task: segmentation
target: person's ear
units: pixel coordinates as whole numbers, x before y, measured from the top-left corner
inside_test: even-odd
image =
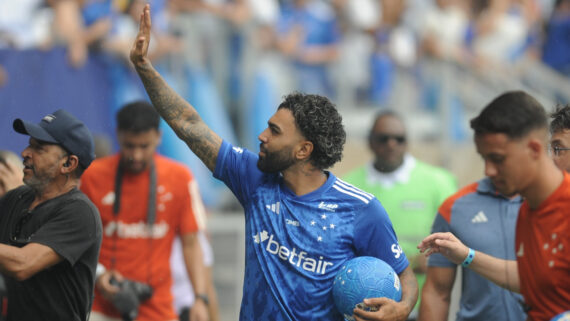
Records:
[[[537,159],[541,153],[543,153],[545,148],[543,143],[540,139],[532,138],[528,140],[527,144],[530,154],[533,159]]]
[[[75,155],[68,155],[66,160],[65,161],[62,165],[62,173],[64,174],[68,174],[72,172],[76,169],[79,164],[78,157]]]
[[[314,148],[314,146],[312,142],[306,140],[302,142],[300,147],[296,154],[296,158],[299,160],[308,160],[310,157]]]

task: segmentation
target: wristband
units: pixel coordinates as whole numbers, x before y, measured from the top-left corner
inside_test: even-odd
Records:
[[[196,300],[202,300],[205,304],[207,307],[209,304],[209,299],[207,295],[205,294],[196,294],[195,296]]]
[[[464,267],[468,267],[472,262],[475,255],[475,251],[473,249],[469,248],[469,251],[467,256],[463,262],[460,264]]]

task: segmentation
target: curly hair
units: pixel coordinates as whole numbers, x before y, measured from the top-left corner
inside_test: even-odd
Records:
[[[279,105],[278,109],[286,108],[292,112],[297,127],[305,138],[313,143],[314,148],[310,158],[311,164],[318,168],[323,170],[329,168],[342,159],[343,146],[346,140],[346,134],[342,122],[342,118],[335,106],[330,100],[323,96],[317,95],[306,94],[295,92],[284,97],[283,102]]]
[[[550,125],[550,133],[552,134],[566,130],[570,130],[570,105],[558,105],[553,113],[550,114],[550,118],[552,118]]]

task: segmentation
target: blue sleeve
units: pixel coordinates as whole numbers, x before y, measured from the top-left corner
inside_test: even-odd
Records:
[[[242,205],[247,203],[252,191],[259,185],[263,176],[262,172],[257,167],[258,156],[246,149],[238,147],[234,147],[229,143],[224,140],[219,151],[214,172],[214,177],[224,182],[237,198]]]
[[[375,197],[369,204],[358,213],[355,219],[354,232],[354,243],[356,250],[357,256],[371,256],[379,258],[383,260],[391,266],[399,275],[409,264],[409,263],[399,244],[391,222],[385,210],[378,200]]]
[[[327,26],[326,28],[331,31],[327,34],[326,39],[324,39],[324,44],[330,45],[335,44],[337,44],[340,40],[340,31],[339,26],[336,19],[332,19],[329,21],[327,21]]]
[[[430,255],[428,259],[428,266],[435,267],[454,267],[457,266],[442,255],[438,253]],[[438,213],[433,223],[431,233],[444,232],[451,232],[451,228],[449,223]]]

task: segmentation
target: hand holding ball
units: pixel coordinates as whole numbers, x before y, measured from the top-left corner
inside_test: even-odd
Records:
[[[362,303],[365,298],[374,298],[385,297],[393,300],[399,302],[402,294],[399,277],[389,264],[377,258],[366,256],[354,258],[346,262],[336,276],[333,283],[333,298],[338,311],[348,320],[352,320],[353,309],[358,305],[361,309],[370,309]]]

